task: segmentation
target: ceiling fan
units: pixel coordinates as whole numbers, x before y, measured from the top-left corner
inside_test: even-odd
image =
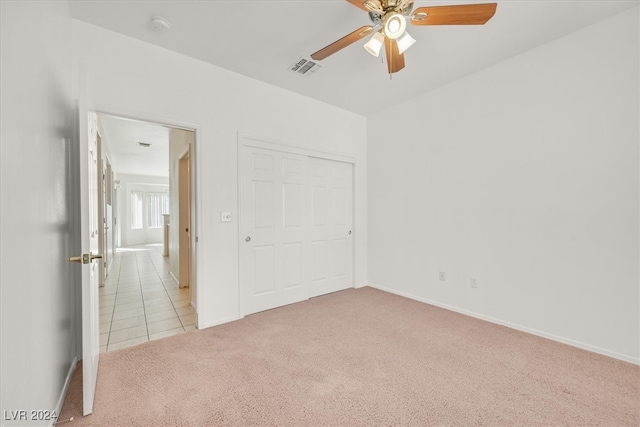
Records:
[[[372,23],[358,29],[312,54],[311,58],[317,61],[322,60],[357,41],[373,33],[372,37],[363,47],[374,56],[378,57],[381,49],[384,44],[387,60],[388,74],[396,73],[405,67],[404,52],[416,41],[406,32],[407,20],[414,26],[439,25],[483,25],[495,14],[497,3],[422,7],[413,10],[414,0],[346,0],[350,3],[367,12]]]

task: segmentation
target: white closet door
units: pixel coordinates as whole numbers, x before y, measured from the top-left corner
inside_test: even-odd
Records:
[[[299,155],[244,146],[241,150],[241,209],[240,274],[241,310],[245,315],[304,300],[309,297],[309,273],[304,260],[308,258],[308,188],[307,157]]]
[[[316,296],[352,287],[353,283],[353,263],[352,204],[353,197],[352,190],[352,164],[315,158],[310,158],[310,191],[312,271],[310,296]]]

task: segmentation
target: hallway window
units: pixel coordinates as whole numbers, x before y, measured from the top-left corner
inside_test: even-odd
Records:
[[[131,191],[131,229],[143,229],[143,197],[144,193],[137,191]]]
[[[169,214],[169,198],[167,194],[159,193],[147,193],[148,215],[148,228],[159,228],[163,227],[163,221],[162,214]]]

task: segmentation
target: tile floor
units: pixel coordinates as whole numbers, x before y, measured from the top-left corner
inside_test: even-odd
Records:
[[[180,289],[175,281],[169,274],[168,258],[162,256],[162,244],[154,244],[120,248],[114,258],[110,273],[105,282],[105,286],[99,289],[100,341],[101,352],[110,351],[181,333],[195,329],[195,312],[190,304],[189,288]]]

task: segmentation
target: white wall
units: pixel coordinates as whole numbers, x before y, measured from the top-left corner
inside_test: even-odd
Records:
[[[639,83],[638,8],[633,9],[373,116],[368,121],[369,281],[376,286],[487,318],[630,361],[639,362],[639,183]],[[402,126],[389,127],[389,117],[397,117]],[[476,276],[480,288],[470,289],[470,276]],[[438,281],[438,270],[446,271],[446,282]]]
[[[98,109],[116,114],[162,122],[191,124],[196,128],[197,222],[195,229],[198,237],[196,266],[197,265],[199,327],[204,327],[234,319],[238,316],[238,227],[237,150],[238,131],[298,146],[346,155],[356,159],[355,237],[356,241],[356,285],[366,285],[366,118],[354,114],[167,50],[78,21],[74,21],[74,49],[76,61],[86,64],[91,82],[92,95]],[[233,222],[220,223],[220,211],[232,211]]]
[[[71,54],[71,18],[66,2],[4,2],[0,3],[0,48],[2,57],[0,61],[1,122],[0,129],[0,175],[1,237],[0,241],[1,327],[1,386],[0,409],[3,425],[51,425],[51,421],[18,423],[5,420],[5,414],[13,410],[56,410],[67,377],[76,355],[75,336],[74,270],[80,268],[67,262],[67,257],[75,255],[70,234],[72,230],[71,158],[78,145],[72,137],[75,126],[75,106],[71,98],[72,65]]]
[[[119,213],[120,228],[123,246],[150,243],[158,243],[163,241],[163,228],[144,230],[146,229],[131,229],[131,191],[156,192],[167,193],[169,189],[169,178],[165,177],[125,174],[116,174],[116,179],[120,181],[121,190],[118,193],[118,205],[121,210]]]

